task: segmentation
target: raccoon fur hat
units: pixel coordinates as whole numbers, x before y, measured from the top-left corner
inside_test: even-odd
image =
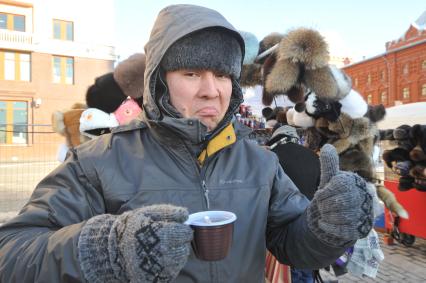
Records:
[[[355,119],[350,118],[346,113],[341,113],[338,120],[334,122],[329,122],[328,127],[329,130],[337,134],[339,138],[332,143],[336,149],[339,154],[347,150],[352,147],[357,146],[370,157],[371,153],[372,155],[375,138],[378,134],[377,126],[373,123],[366,117]]]
[[[341,70],[331,65],[328,65],[329,57],[328,46],[323,37],[315,30],[303,28],[299,28],[290,32],[283,37],[276,52],[276,61],[271,70],[264,79],[264,87],[265,89],[263,101],[272,101],[274,96],[286,94],[293,91],[293,97],[297,97],[297,101],[289,97],[291,101],[296,103],[301,101],[300,96],[294,95],[294,88],[301,90],[300,85],[315,92],[321,99],[338,101],[347,95],[351,89],[352,85],[350,78]]]

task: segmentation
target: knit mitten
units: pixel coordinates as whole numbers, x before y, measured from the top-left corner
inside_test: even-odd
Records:
[[[168,205],[152,205],[123,213],[122,215],[114,215],[104,214],[89,219],[82,229],[78,243],[78,256],[81,268],[86,280],[92,282],[169,282],[175,278],[186,263],[190,250],[190,242],[192,238],[192,230],[188,225],[182,224],[188,218],[188,213],[185,208]]]
[[[307,210],[308,227],[316,235],[318,239],[331,246],[336,247],[346,247],[354,242],[358,239],[366,237],[371,229],[373,221],[372,196],[369,194],[365,180],[356,174],[339,170],[339,160],[336,149],[331,144],[327,144],[322,147],[320,154],[321,171],[320,186]]]

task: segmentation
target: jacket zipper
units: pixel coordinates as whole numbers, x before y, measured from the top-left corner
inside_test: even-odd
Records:
[[[209,197],[209,191],[206,184],[205,180],[203,178],[202,182],[202,186],[204,194],[205,201],[206,201],[207,208],[209,211],[210,206]]]

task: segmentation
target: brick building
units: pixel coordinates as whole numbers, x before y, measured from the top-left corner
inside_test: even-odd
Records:
[[[397,105],[422,101],[426,101],[426,11],[414,22],[413,22],[403,36],[398,39],[386,43],[386,52],[368,59],[341,68],[352,78],[353,88],[361,93],[369,104],[383,104],[387,107]]]
[[[95,77],[112,71],[116,57],[111,35],[114,30],[114,9],[113,0],[92,0],[88,1],[76,0],[0,0],[0,153],[0,159],[5,160],[12,158],[18,160],[28,152],[35,152],[35,147],[40,146],[42,137],[33,132],[51,131],[51,115],[54,110],[68,109],[74,102],[84,102],[87,87],[93,83]],[[56,134],[50,136],[48,140],[61,142],[63,138]],[[53,153],[58,147],[51,145],[47,146]],[[15,150],[1,151],[2,147],[9,147]]]

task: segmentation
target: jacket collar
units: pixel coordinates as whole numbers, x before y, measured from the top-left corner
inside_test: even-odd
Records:
[[[198,161],[202,164],[203,164],[206,158],[213,155],[214,154],[225,147],[226,147],[236,142],[236,135],[232,123],[230,123],[218,134],[208,142],[207,146],[201,153],[198,157]]]

